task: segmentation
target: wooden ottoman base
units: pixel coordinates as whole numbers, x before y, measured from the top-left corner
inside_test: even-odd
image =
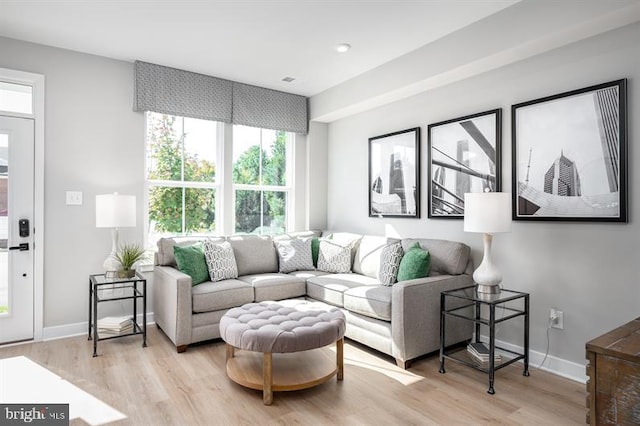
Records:
[[[307,389],[324,383],[336,375],[338,380],[343,380],[344,365],[343,360],[343,337],[336,342],[336,355],[335,359],[327,348],[323,348],[291,353],[266,353],[246,351],[242,350],[236,354],[235,348],[227,343],[227,355],[226,368],[228,377],[235,382],[248,388],[263,391],[263,401],[265,405],[272,405],[274,391],[289,391]]]

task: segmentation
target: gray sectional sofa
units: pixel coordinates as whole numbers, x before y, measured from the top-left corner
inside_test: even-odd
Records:
[[[202,239],[181,237],[161,239],[158,243],[153,284],[155,321],[181,353],[191,344],[220,337],[219,324],[221,318],[228,309],[252,302],[301,298],[311,299],[342,308],[347,320],[346,337],[393,357],[401,368],[407,368],[412,359],[439,349],[439,314],[440,292],[472,284],[472,264],[469,247],[459,242],[429,239],[402,239],[401,244],[405,250],[417,244],[429,251],[431,256],[431,268],[428,277],[398,282],[390,286],[381,285],[376,277],[383,247],[396,240],[380,236],[345,233],[330,233],[333,241],[352,244],[352,269],[350,273],[329,273],[313,270],[279,273],[278,253],[272,237],[246,236],[220,237],[220,241],[227,240],[233,248],[238,270],[238,278],[192,285],[191,277],[178,270],[173,252],[174,245],[190,245]],[[447,346],[470,339],[472,334],[471,322],[447,320]],[[275,237],[281,239],[318,235],[318,233],[306,232]]]

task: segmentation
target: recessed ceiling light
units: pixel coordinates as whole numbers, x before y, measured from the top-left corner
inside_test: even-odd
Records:
[[[289,83],[294,81],[295,79],[295,78],[288,76],[283,78],[282,79],[281,81]]]
[[[351,49],[351,45],[347,43],[341,43],[336,46],[336,51],[340,53],[344,53]]]

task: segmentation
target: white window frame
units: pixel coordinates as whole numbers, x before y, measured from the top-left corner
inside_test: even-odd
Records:
[[[287,136],[286,141],[286,178],[287,184],[283,186],[256,184],[237,184],[233,182],[232,170],[229,171],[229,177],[232,183],[232,204],[231,208],[232,216],[232,233],[236,234],[236,216],[235,212],[236,200],[236,191],[241,190],[284,192],[286,195],[286,204],[285,208],[286,222],[286,227],[285,232],[290,232],[294,227],[294,216],[293,211],[295,206],[293,184],[295,180],[294,170],[294,164],[295,134],[291,132],[285,132]],[[260,128],[260,147],[263,148],[262,132],[263,128]],[[260,161],[260,175],[262,179],[262,161]],[[232,151],[229,156],[234,156]],[[231,163],[233,169],[233,160]]]
[[[216,222],[215,232],[206,235],[221,235],[222,215],[222,197],[223,187],[222,183],[225,178],[223,165],[224,161],[224,123],[218,122],[214,122],[216,126],[216,157],[215,161],[216,169],[216,177],[214,182],[205,182],[177,180],[162,180],[148,179],[147,175],[148,171],[147,139],[149,119],[147,115],[154,112],[145,112],[145,142],[144,187],[143,199],[144,219],[144,241],[145,247],[149,247],[149,227],[150,223],[149,216],[149,190],[153,187],[162,187],[208,189],[214,189],[216,193],[215,209],[216,213]],[[183,213],[182,218],[183,222],[182,227],[184,230],[184,198],[183,201]],[[176,235],[187,235],[184,232]],[[181,118],[187,118],[189,117],[174,116]]]

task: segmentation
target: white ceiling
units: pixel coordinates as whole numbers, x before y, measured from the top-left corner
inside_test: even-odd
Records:
[[[311,96],[372,69],[510,6],[520,0],[176,0],[0,0],[0,36],[23,40],[128,61],[141,60],[298,94]],[[334,51],[335,44],[348,42],[354,47],[345,55]],[[295,82],[285,83],[280,80],[286,76],[295,77]]]

